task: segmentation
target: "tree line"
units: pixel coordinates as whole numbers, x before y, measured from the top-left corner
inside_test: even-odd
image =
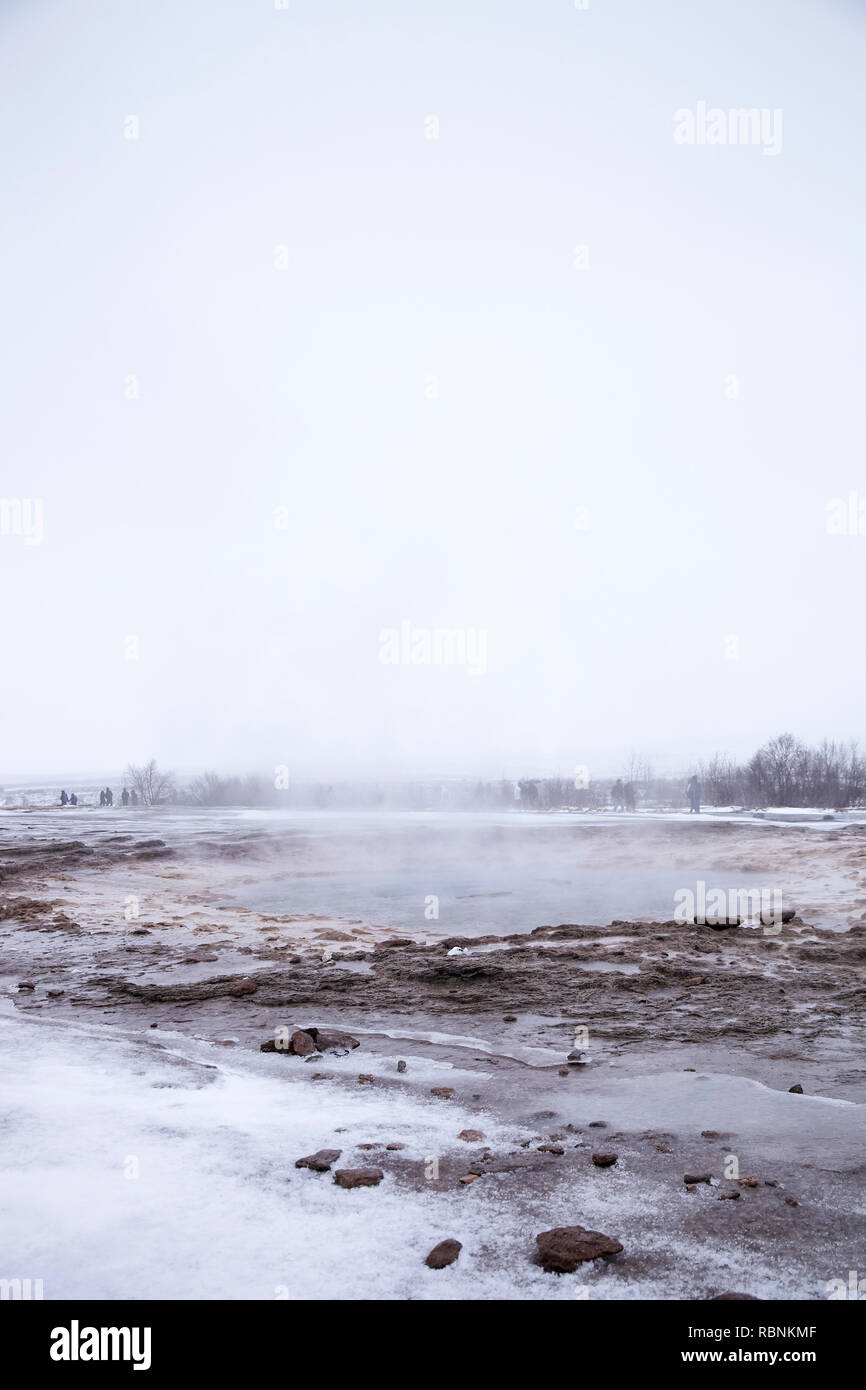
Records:
[[[491,781],[469,779],[335,782],[229,775],[207,772],[181,787],[172,773],[161,771],[154,760],[127,769],[126,778],[145,806],[174,804],[205,807],[289,807],[300,810],[402,809],[414,810],[601,810],[611,805],[613,787],[618,783],[631,788],[636,807],[676,810],[687,806],[686,777],[657,777],[646,759],[633,754],[618,777],[592,778],[585,769],[577,777],[503,778]],[[772,739],[743,763],[721,753],[688,769],[699,777],[702,804],[755,809],[766,806],[842,808],[866,805],[866,760],[854,742],[826,741],[812,748],[788,732]]]

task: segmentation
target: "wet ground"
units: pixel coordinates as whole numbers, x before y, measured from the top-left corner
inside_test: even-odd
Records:
[[[624,1254],[576,1275],[595,1297],[708,1297],[744,1282],[760,1297],[826,1298],[826,1281],[866,1265],[864,1114],[866,1103],[866,828],[687,824],[572,826],[443,825],[429,857],[465,862],[485,853],[547,870],[559,850],[550,837],[567,832],[571,861],[611,869],[658,864],[694,882],[693,863],[737,884],[750,874],[781,888],[798,915],[784,926],[714,929],[673,920],[535,923],[528,914],[521,931],[448,933],[441,916],[402,933],[392,924],[334,914],[324,891],[323,912],[263,913],[237,903],[269,882],[292,903],[292,882],[326,880],[335,858],[357,858],[370,834],[388,839],[388,827],[310,828],[229,816],[128,815],[72,817],[16,812],[0,820],[0,990],[5,996],[3,1044],[13,1062],[38,1054],[46,1039],[81,1064],[77,1076],[101,1057],[124,1095],[174,1058],[176,1124],[183,1133],[203,1083],[215,1095],[214,1135],[240,1130],[238,1087],[265,1085],[312,1109],[311,1148],[342,1129],[341,1143],[382,1164],[385,1182],[363,1194],[365,1219],[378,1234],[368,1254],[368,1297],[463,1297],[467,1269],[481,1297],[563,1297],[562,1279],[534,1272],[533,1234],[559,1223],[592,1226],[624,1242]],[[388,1187],[413,1241],[420,1212],[434,1229],[466,1221],[472,1244],[453,1271],[417,1274],[412,1250],[399,1288],[383,1278],[389,1224],[377,1225],[375,1201]],[[306,1025],[350,1031],[361,1047],[308,1060],[259,1050],[279,1029]],[[151,1264],[116,1274],[114,1296],[181,1296]],[[233,1159],[232,1181],[249,1183],[276,1161],[299,1183],[291,1160],[268,1135],[255,1155]],[[44,1233],[36,1243],[64,1291],[70,1280],[62,1250]],[[262,1258],[248,1227],[240,1222],[229,1263]],[[327,1229],[341,1217],[324,1206],[316,1259],[331,1269]],[[34,1142],[46,1117],[38,1105],[22,1133]],[[36,1254],[32,1215],[19,1259]],[[420,902],[437,887],[426,872],[416,894]],[[615,1151],[613,1166],[599,1168],[591,1155]],[[466,1126],[484,1133],[476,1144],[457,1139]]]

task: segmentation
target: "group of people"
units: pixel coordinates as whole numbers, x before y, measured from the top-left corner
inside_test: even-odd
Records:
[[[634,811],[636,807],[636,795],[634,786],[630,781],[624,784],[621,779],[617,779],[612,788],[612,800],[615,811]]]
[[[139,803],[139,796],[135,789],[129,790],[123,786],[120,800],[124,807],[131,805],[136,807]],[[112,807],[114,803],[114,796],[111,787],[105,787],[99,791],[99,807]],[[64,788],[60,795],[60,804],[64,807],[68,805],[75,806],[79,805],[79,799],[76,793],[68,794]]]

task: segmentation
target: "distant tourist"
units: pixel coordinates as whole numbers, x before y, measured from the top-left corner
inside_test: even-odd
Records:
[[[111,789],[107,787],[105,790],[105,804],[109,807],[113,805],[113,794]]]
[[[60,802],[61,806],[65,806],[69,803],[69,798],[67,793],[65,789],[61,791]]]
[[[624,809],[624,787],[621,779],[617,779],[612,788],[612,797],[614,810],[620,811]]]
[[[690,805],[690,813],[700,813],[700,803],[701,787],[697,776],[693,775],[690,779],[687,786],[687,793]]]
[[[106,804],[106,797],[105,790],[101,788],[99,795],[99,805],[103,808]]]
[[[70,804],[73,806],[77,806],[78,802],[78,798],[76,793],[72,793],[70,799]]]
[[[129,793],[125,786],[122,790],[121,798],[122,804],[125,808],[128,806],[130,798]]]
[[[135,808],[139,803],[139,799],[137,791],[133,788],[130,794],[131,803]]]

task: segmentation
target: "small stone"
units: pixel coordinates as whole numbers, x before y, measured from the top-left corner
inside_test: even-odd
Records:
[[[374,1074],[358,1074],[358,1084],[374,1084]]]
[[[584,1052],[577,1050],[573,1050],[568,1054],[566,1059],[569,1064],[574,1065],[586,1064],[586,1058]]]
[[[65,992],[64,990],[56,989],[46,991],[49,998],[57,998],[63,996]],[[150,1025],[154,1027],[157,1025]]]
[[[440,1086],[431,1088],[431,1094],[444,1099],[450,1099],[454,1092],[454,1089],[450,1087]]]
[[[510,1014],[503,1016],[503,1021],[511,1023],[517,1021],[517,1016]]]
[[[699,1175],[685,1175],[683,1180],[686,1185],[690,1185],[702,1183],[710,1184],[711,1180],[711,1174],[701,1174]]]
[[[322,1149],[311,1155],[295,1160],[295,1168],[307,1168],[317,1172],[328,1171],[333,1163],[341,1156],[342,1150]]]
[[[544,1152],[559,1156],[564,1154],[565,1151],[563,1147],[555,1144],[546,1143],[538,1146],[538,1152]]]
[[[721,1138],[720,1132],[715,1130],[705,1130],[700,1133],[706,1139],[714,1140]]]
[[[659,1152],[664,1153],[671,1153],[672,1151],[671,1146],[665,1142],[661,1141],[654,1144],[654,1148]]]
[[[312,1075],[312,1081],[319,1081],[327,1079],[332,1079],[333,1074],[328,1073],[317,1072]]]
[[[384,1173],[380,1168],[370,1167],[366,1168],[336,1170],[334,1174],[334,1180],[336,1184],[345,1189],[377,1185],[384,1179]]]
[[[792,1207],[799,1207],[799,1201],[791,1196],[785,1196],[784,1200],[786,1204]]]
[[[475,1182],[480,1175],[478,1174],[468,1174],[459,1179],[460,1183],[467,1186]]]
[[[25,991],[29,992],[35,990],[35,983],[28,981],[20,981],[17,987],[19,992]]]
[[[686,1072],[694,1072],[697,1070],[696,1069],[692,1067],[689,1067],[682,1069]]]
[[[607,1122],[601,1121],[594,1121],[589,1123],[589,1127],[600,1128],[607,1128]]]
[[[618,1159],[618,1154],[613,1152],[608,1153],[592,1153],[592,1161],[595,1166],[601,1168],[606,1168],[614,1165]]]
[[[398,1073],[405,1073],[407,1069],[407,1064],[405,1060],[401,1059],[397,1061],[397,1069]]]
[[[471,1129],[464,1129],[459,1133],[457,1137],[467,1143],[475,1143],[480,1142],[485,1139],[485,1135],[482,1131]]]
[[[789,1093],[798,1094],[803,1094],[803,1088],[801,1084],[798,1083],[789,1088]]]
[[[735,1179],[741,1184],[739,1185],[754,1188],[760,1185],[758,1178],[752,1175],[747,1175],[739,1179]]]
[[[440,1242],[430,1251],[425,1260],[425,1264],[432,1269],[441,1269],[454,1263],[457,1259],[462,1248],[462,1243],[454,1239],[449,1238]]]
[[[369,1151],[373,1150],[381,1146],[374,1143],[360,1143],[355,1146],[360,1150]]]
[[[740,1190],[733,1190],[733,1191],[721,1193],[718,1200],[739,1200],[741,1196]]]
[[[591,1231],[579,1226],[554,1228],[536,1235],[537,1246],[536,1261],[548,1272],[571,1273],[583,1262],[614,1255],[624,1250],[621,1243],[599,1232]]]
[[[402,1150],[406,1148],[406,1144],[399,1142],[394,1142],[386,1144],[386,1149],[390,1151],[395,1151]]]

